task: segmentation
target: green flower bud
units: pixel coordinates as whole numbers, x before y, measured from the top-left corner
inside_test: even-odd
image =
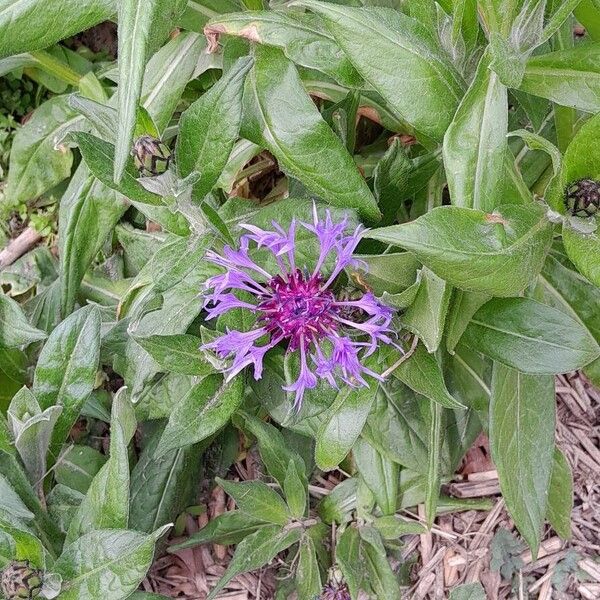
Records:
[[[571,215],[584,218],[592,216],[600,211],[600,182],[590,179],[581,179],[567,186],[565,194],[565,205],[568,211]]]
[[[20,599],[32,600],[38,596],[41,592],[43,581],[43,571],[34,568],[28,560],[23,561],[12,561],[2,572],[0,580],[0,590],[7,600]]]
[[[171,157],[171,152],[167,145],[161,141],[150,136],[145,135],[137,139],[134,145],[132,152],[135,164],[142,176],[151,177],[163,174],[168,170]]]

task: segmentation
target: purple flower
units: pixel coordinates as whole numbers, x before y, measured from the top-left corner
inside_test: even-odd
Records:
[[[220,358],[234,358],[226,372],[229,380],[246,366],[253,365],[255,380],[262,376],[262,361],[267,351],[280,343],[287,343],[287,352],[298,352],[300,368],[298,380],[283,389],[295,393],[295,408],[300,408],[305,390],[315,388],[320,378],[337,388],[339,380],[351,386],[368,386],[365,375],[380,378],[378,374],[364,366],[364,358],[375,351],[379,343],[392,344],[393,332],[391,325],[393,311],[380,303],[371,293],[365,293],[361,299],[349,301],[338,299],[332,287],[342,270],[358,262],[352,257],[363,231],[361,225],[347,235],[347,218],[335,224],[328,209],[324,220],[320,220],[315,207],[313,211],[313,223],[292,223],[287,231],[275,222],[271,232],[252,225],[241,225],[248,232],[241,235],[239,251],[225,245],[221,255],[211,251],[206,255],[206,259],[225,268],[226,272],[208,279],[204,305],[210,319],[236,308],[248,308],[258,315],[256,329],[246,332],[230,331],[202,348],[215,351]],[[315,234],[320,246],[319,258],[312,268],[298,268],[295,261],[295,234],[298,225]],[[270,274],[250,257],[251,245],[269,250],[275,258],[278,272]],[[330,255],[334,258],[333,270],[326,279],[322,273],[323,266]],[[235,295],[242,292],[243,299]]]

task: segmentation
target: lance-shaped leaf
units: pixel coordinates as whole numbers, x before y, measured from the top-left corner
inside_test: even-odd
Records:
[[[434,354],[428,353],[423,344],[419,343],[415,351],[409,359],[404,361],[400,366],[393,371],[393,375],[414,391],[448,408],[467,408],[453,397],[449,392],[444,381],[442,370],[436,359]],[[394,357],[399,356],[394,353]]]
[[[122,387],[113,399],[110,436],[110,457],[92,481],[86,495],[71,522],[67,536],[66,543],[72,542],[85,534],[95,530],[108,529],[124,529],[128,527],[129,505],[129,474],[128,445],[135,432],[136,422],[133,406],[127,396],[126,388]]]
[[[528,93],[551,100],[559,105],[573,107],[588,112],[595,113],[600,110],[600,44],[596,43],[534,56],[528,60],[523,80],[519,89]]]
[[[370,386],[354,388],[347,386],[342,387],[338,393],[334,402],[324,418],[317,434],[315,456],[317,465],[324,470],[334,469],[346,456],[351,449],[361,432],[371,409],[378,386],[377,382],[370,382]]]
[[[206,600],[214,600],[217,595],[236,575],[257,569],[267,564],[278,554],[300,540],[302,528],[285,529],[277,525],[273,525],[260,529],[247,537],[238,545],[225,573],[210,593]]]
[[[244,386],[243,377],[237,377],[225,384],[222,376],[215,374],[206,377],[191,389],[187,395],[177,405],[171,416],[163,434],[156,453],[158,457],[173,449],[196,443],[209,437],[226,424],[233,413],[241,403]]]
[[[55,426],[49,452],[49,466],[54,463],[62,445],[76,421],[85,402],[94,387],[98,365],[100,348],[100,315],[97,308],[89,306],[78,310],[56,327],[46,342],[39,357],[34,376],[33,392],[43,411],[52,406],[62,406],[62,411]]]
[[[353,456],[360,474],[364,481],[371,491],[384,515],[391,515],[395,513],[397,508],[399,477],[399,465],[383,455],[363,438],[359,438],[353,449]]]
[[[234,482],[217,478],[217,482],[234,501],[240,511],[251,516],[251,517],[275,524],[284,525],[291,520],[291,514],[286,504],[280,495],[262,481],[250,481]]]
[[[554,380],[552,376],[527,375],[497,363],[494,368],[489,426],[492,457],[497,468],[501,488],[507,507],[519,530],[526,539],[535,557],[540,542],[542,527],[546,514],[548,494],[553,465],[555,413],[555,401]]]
[[[246,104],[242,133],[243,137],[267,148],[277,159],[282,169],[301,181],[311,191],[335,206],[343,208],[355,208],[363,218],[373,221],[381,217],[376,202],[342,142],[326,124],[315,105],[304,90],[296,68],[279,49],[266,46],[255,46],[255,63],[248,75],[244,99]]]
[[[499,193],[503,185],[505,157],[507,147],[506,138],[508,124],[506,87],[499,81],[498,75],[489,69],[489,55],[484,55],[480,62],[475,78],[459,107],[453,121],[445,135],[443,148],[444,164],[453,205],[492,211],[503,199]]]
[[[46,101],[35,111],[32,117],[17,133],[11,149],[6,192],[6,197],[16,204],[33,199],[45,192],[70,175],[73,158],[72,152],[64,142],[64,138],[68,133],[85,127],[85,120],[68,105],[68,96],[59,96]]]
[[[213,87],[192,104],[182,115],[177,143],[177,166],[182,177],[186,177],[194,171],[200,172],[200,179],[195,183],[194,190],[197,199],[203,199],[213,188],[226,165],[239,132],[242,112],[242,96],[245,77],[252,65],[252,60],[248,57],[243,57],[236,62]]]
[[[0,0],[0,57],[13,55],[23,52],[47,48],[55,43],[109,19],[116,13],[113,1],[100,0]]]
[[[577,320],[559,310],[527,298],[497,298],[488,302],[476,312],[460,340],[469,347],[488,356],[497,361],[526,373],[539,374],[563,373],[581,368],[595,360],[600,354],[600,347],[588,330]]]
[[[118,3],[119,41],[119,62],[118,119],[118,133],[115,154],[114,181],[119,182],[125,169],[130,152],[134,134],[137,110],[141,96],[142,84],[147,58],[153,49],[162,43],[187,4],[186,0],[123,0]]]
[[[80,165],[61,200],[59,218],[59,251],[61,267],[60,272],[61,313],[64,317],[71,313],[75,305],[81,282],[88,268],[118,221],[127,209],[128,204],[125,198],[107,187],[93,177],[85,165]]]
[[[0,294],[0,348],[13,348],[26,345],[46,338],[46,333],[30,325],[20,305],[13,299],[3,294]]]
[[[553,255],[549,255],[545,263],[544,268],[539,278],[538,290],[543,294],[542,301],[564,312],[585,326],[592,336],[600,343],[600,312],[598,308],[600,304],[600,289],[590,283],[577,272],[563,265]],[[597,360],[583,368],[584,373],[598,385],[600,381],[598,371],[600,364],[600,360]]]
[[[93,531],[83,536],[71,544],[66,546],[62,554],[53,566],[53,571],[62,576],[63,582],[60,599],[69,600],[95,600],[98,596],[97,590],[110,590],[111,600],[125,600],[136,590],[146,574],[152,562],[156,542],[166,532],[167,526],[149,535],[131,531],[117,529]]]
[[[142,105],[147,111],[161,134],[167,126],[180,100],[185,87],[193,77],[206,42],[205,37],[189,32],[182,32],[160,49],[148,62],[144,76],[141,94]]]
[[[474,209],[447,206],[437,208],[409,223],[372,230],[366,233],[368,237],[408,249],[424,264],[437,275],[453,285],[464,290],[483,292],[497,296],[512,296],[520,293],[541,270],[552,236],[552,227],[542,207],[535,205],[526,206],[504,205],[490,214]]]
[[[158,430],[149,440],[131,474],[129,521],[129,528],[139,531],[150,532],[176,519],[179,514],[194,501],[203,473],[201,462],[203,453],[203,444],[197,444],[175,449],[158,458],[154,455],[162,432]]]
[[[378,92],[397,115],[421,132],[440,142],[452,119],[464,91],[464,85],[461,78],[432,36],[420,22],[400,12],[382,8],[356,8],[311,0],[303,0],[296,2],[322,16],[329,30],[363,78]]]
[[[206,35],[215,43],[220,35],[229,35],[280,48],[290,60],[301,66],[320,71],[345,86],[352,87],[360,86],[362,79],[331,35],[326,31],[318,17],[310,14],[270,11],[248,11],[215,17],[204,29]]]
[[[15,446],[24,464],[33,487],[39,492],[46,472],[46,456],[50,443],[53,430],[57,420],[62,410],[61,406],[52,406],[42,411],[36,398],[27,387],[23,387],[13,398],[7,413],[8,421],[13,433]]]
[[[231,510],[217,516],[209,521],[207,525],[192,535],[184,541],[169,548],[170,552],[192,547],[210,542],[226,545],[237,544],[249,535],[266,526],[271,526],[271,524],[259,519],[254,518],[238,510]]]
[[[563,539],[569,539],[571,536],[571,514],[573,507],[573,478],[569,464],[565,456],[558,447],[554,449],[552,472],[549,488],[547,511],[546,517],[553,528]]]

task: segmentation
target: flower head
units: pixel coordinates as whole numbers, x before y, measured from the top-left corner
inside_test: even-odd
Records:
[[[315,207],[313,214],[313,223],[292,223],[287,231],[275,222],[271,232],[252,225],[241,225],[246,232],[241,236],[238,251],[226,245],[222,253],[208,252],[206,259],[225,268],[226,272],[208,279],[204,305],[210,319],[236,308],[251,309],[257,314],[256,328],[248,332],[230,331],[202,348],[215,351],[221,358],[234,358],[227,372],[229,379],[246,366],[253,365],[256,380],[262,376],[262,362],[266,353],[277,344],[286,344],[288,352],[297,352],[301,369],[297,381],[283,389],[295,393],[295,405],[299,410],[305,390],[315,388],[320,378],[336,388],[339,380],[352,386],[368,386],[365,376],[380,377],[363,365],[363,359],[374,352],[379,343],[392,344],[393,333],[391,326],[393,311],[380,303],[370,292],[358,299],[345,300],[335,294],[335,281],[343,269],[358,262],[352,257],[363,230],[359,227],[347,234],[347,218],[336,224],[327,210],[325,220],[320,220]],[[295,236],[298,224],[315,235],[319,243],[320,250],[315,266],[298,268],[295,257]],[[270,273],[252,259],[250,254],[252,246],[269,250],[275,258],[278,272]],[[323,275],[324,264],[332,254],[334,258],[332,273]]]

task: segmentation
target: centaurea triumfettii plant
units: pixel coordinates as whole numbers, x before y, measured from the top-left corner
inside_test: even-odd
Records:
[[[336,279],[346,267],[356,264],[353,254],[360,240],[362,229],[360,225],[347,234],[348,220],[345,216],[338,224],[334,222],[328,210],[324,220],[319,218],[315,207],[313,211],[313,223],[292,222],[287,231],[274,221],[273,230],[268,231],[252,225],[241,225],[246,232],[241,236],[238,251],[226,245],[221,254],[211,251],[206,254],[207,260],[225,268],[225,272],[208,279],[205,305],[209,320],[236,308],[247,308],[258,314],[255,328],[249,331],[230,330],[202,348],[214,350],[220,358],[234,358],[226,372],[229,380],[247,366],[253,365],[255,379],[261,378],[265,353],[279,344],[287,344],[287,351],[299,353],[300,372],[297,381],[283,389],[295,393],[295,408],[300,408],[305,390],[315,388],[320,378],[337,388],[340,381],[352,386],[368,386],[365,375],[381,379],[380,375],[364,365],[364,359],[375,351],[379,343],[391,344],[394,335],[391,326],[393,311],[379,302],[371,292],[365,292],[359,300],[347,300],[336,297],[335,288]],[[318,259],[311,269],[296,264],[295,251],[296,230],[299,225],[316,236],[320,247]],[[250,258],[251,247],[266,248],[275,258],[278,272],[269,272]],[[325,266],[331,254],[335,258],[331,272],[325,275]],[[235,295],[243,292],[243,299]]]

